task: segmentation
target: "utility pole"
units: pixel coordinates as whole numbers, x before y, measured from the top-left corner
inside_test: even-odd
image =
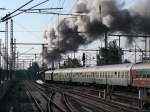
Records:
[[[74,60],[75,58],[75,53],[76,53],[74,49]]]
[[[14,56],[13,45],[13,20],[11,19],[10,32],[10,40],[11,38],[10,43],[10,53],[11,57],[10,66],[10,76],[12,79],[14,65],[14,58],[13,54]]]
[[[8,21],[6,21],[5,26],[5,32],[6,30],[5,35],[5,51],[6,65],[6,80],[10,79],[9,78],[8,65]]]
[[[13,51],[13,75],[12,73],[13,77],[14,78],[15,78],[15,74],[16,66],[16,39],[14,39],[14,41],[13,48],[14,46]]]
[[[1,54],[2,56],[1,47],[1,38],[0,41],[0,85],[1,83],[2,77],[1,68],[2,70],[1,65]]]
[[[120,41],[120,36],[118,36],[119,38],[119,44],[118,55],[120,62],[119,60],[119,64],[122,63],[122,58],[120,54],[121,54],[121,49],[120,45],[121,39]],[[121,60],[120,61],[120,59],[121,59]]]
[[[106,30],[104,34],[105,40],[105,47],[107,50],[108,46],[108,39],[107,32]]]
[[[17,56],[15,57],[16,59],[16,69],[20,68],[19,67],[19,52],[17,52]]]
[[[146,52],[147,48],[147,37],[145,37],[145,60],[147,56],[147,50]]]
[[[150,57],[150,37],[149,39],[149,59]]]
[[[120,36],[118,36],[119,38],[119,51],[120,49],[120,42],[121,44]]]
[[[37,53],[36,55],[35,53],[35,63],[36,61]]]
[[[135,65],[136,63],[136,44],[135,46]]]
[[[42,44],[42,67],[44,70],[44,63],[45,53],[46,47],[45,49],[44,44]],[[47,51],[46,50],[46,52],[47,52]]]

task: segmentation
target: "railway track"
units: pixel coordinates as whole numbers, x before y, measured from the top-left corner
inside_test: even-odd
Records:
[[[131,93],[126,92],[126,93],[121,94],[121,92],[119,93],[117,92],[116,94],[116,92],[112,94],[111,101],[118,103],[117,102],[120,104],[125,105],[129,107],[135,107],[133,108],[138,109],[138,107],[139,109],[138,98],[134,97],[136,96]],[[56,84],[57,87],[64,88],[68,90],[69,89],[73,89],[79,91],[81,91],[83,93],[88,94],[92,96],[97,98],[97,99],[101,98],[99,96],[99,92],[104,90],[100,89],[102,90],[98,90],[91,88],[87,87],[73,86],[68,85]],[[150,102],[150,100],[146,99],[148,100],[145,100],[145,102]],[[54,84],[50,84],[50,85],[55,86]]]
[[[107,105],[109,105],[111,107],[110,111],[112,109],[116,111],[117,112],[121,111],[122,112],[137,112],[140,110],[137,108],[135,108],[131,106],[125,105],[123,105],[119,103],[108,100],[101,99],[97,97],[93,96],[89,94],[82,93],[79,91],[71,91],[68,93],[72,93],[72,94],[80,96],[86,98],[93,100],[96,102]]]
[[[34,106],[35,106],[37,110],[34,110],[40,112],[45,112],[45,111],[35,96],[30,92],[31,90],[30,89],[32,88],[26,87],[26,90],[27,94],[30,98],[34,104]]]
[[[89,94],[81,93],[80,91],[74,90],[74,91],[67,89],[63,89],[61,86],[61,88],[57,86],[53,85],[50,87],[49,85],[45,84],[46,85],[41,85],[49,89],[54,91],[61,92],[64,94],[64,99],[65,97],[68,98],[67,101],[71,100],[73,100],[81,106],[84,107],[82,106],[86,107],[84,106],[88,105],[91,107],[89,108],[95,109],[91,111],[97,110],[94,112],[98,112],[98,109],[101,112],[137,112],[140,110],[137,108],[135,108],[131,106],[125,105],[118,103],[114,102],[101,99],[100,99],[97,97],[95,97]],[[71,103],[70,103],[71,101],[68,104],[72,106],[68,106],[72,108],[70,109],[71,111],[73,107]],[[88,101],[86,101],[82,99],[86,99]],[[70,99],[71,98],[73,99]],[[101,105],[103,106],[100,106]]]
[[[54,98],[56,93],[57,92],[51,89],[50,88],[49,93],[44,92],[44,90],[42,86],[40,88],[36,83],[32,82],[32,86],[33,85],[37,88],[38,88],[41,95],[46,99],[47,103],[47,111],[45,112],[56,112],[53,110],[57,110],[56,109],[60,112],[75,112],[73,108],[71,106],[68,100],[63,93],[61,93],[62,97],[63,100],[59,102],[62,102],[62,105],[57,104],[54,100]],[[50,94],[52,95],[49,95]]]

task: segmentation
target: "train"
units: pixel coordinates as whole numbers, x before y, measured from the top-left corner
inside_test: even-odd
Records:
[[[91,67],[72,68],[60,69],[50,70],[46,71],[44,77],[45,81],[49,81],[64,82],[81,83],[92,84],[103,85],[122,86],[129,86],[139,88],[150,88],[150,64],[146,63],[142,63],[134,64],[129,63],[127,64],[123,64],[107,65]]]

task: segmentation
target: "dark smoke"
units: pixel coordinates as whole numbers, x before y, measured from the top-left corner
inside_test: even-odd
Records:
[[[58,26],[57,27],[57,31],[60,33],[57,35],[54,33],[54,29],[52,33],[51,31],[51,35],[52,39],[54,37],[56,40],[56,36],[58,40],[57,39],[56,43],[51,43],[53,42],[50,43],[54,45],[55,44],[55,48],[49,53],[49,57],[50,61],[52,59],[57,59],[61,58],[61,55],[59,54],[64,54],[70,51],[76,51],[78,49],[79,45],[81,45],[85,44],[86,41],[84,37],[83,39],[83,35],[79,35],[78,28],[78,26],[70,27],[67,22],[68,21],[62,20]]]
[[[78,4],[76,6],[73,11],[73,13],[79,13],[87,16],[82,16],[72,19],[62,20],[59,24],[56,29],[53,29],[49,31],[51,32],[45,36],[50,39],[49,40],[49,45],[50,49],[48,55],[49,61],[55,59],[59,59],[61,58],[61,54],[64,54],[71,51],[76,51],[80,45],[88,44],[92,42],[98,38],[103,38],[103,33],[107,31],[108,32],[132,33],[136,34],[149,34],[150,32],[150,12],[149,8],[150,2],[149,0],[130,0],[135,2],[130,6],[128,6],[124,0],[79,0]],[[129,37],[127,37],[129,43],[132,43],[133,38]]]

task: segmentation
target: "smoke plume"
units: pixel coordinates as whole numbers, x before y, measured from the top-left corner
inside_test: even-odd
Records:
[[[48,57],[49,61],[55,59],[59,59],[61,58],[61,54],[64,54],[71,51],[76,51],[80,45],[88,44],[92,42],[98,38],[103,38],[103,33],[107,31],[108,32],[132,33],[143,34],[149,34],[150,32],[150,0],[127,0],[128,1],[133,3],[127,3],[126,0],[83,0],[79,0],[79,1],[75,7],[72,12],[74,14],[80,14],[83,16],[78,16],[74,18],[66,19],[61,20],[57,27],[52,29],[48,30],[45,36],[48,40],[49,46],[49,50]],[[129,42],[131,43],[133,38],[129,37],[127,37]]]

